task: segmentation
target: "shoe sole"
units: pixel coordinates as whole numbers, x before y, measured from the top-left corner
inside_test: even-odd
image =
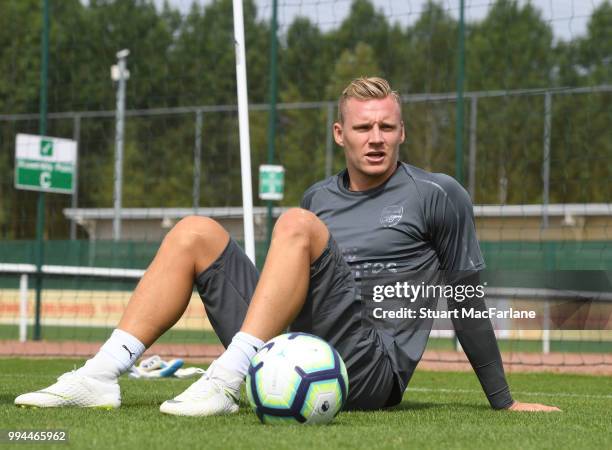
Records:
[[[233,407],[231,411],[225,411],[213,414],[186,414],[178,412],[176,412],[162,411],[160,408],[160,413],[167,415],[177,416],[184,417],[200,417],[217,416],[235,414],[239,412],[239,408],[236,404],[234,409]]]
[[[86,406],[68,405],[48,406],[21,404],[14,405],[20,408],[31,409],[57,408],[88,408],[92,409],[111,410],[119,408],[120,405],[116,406],[112,405],[102,405]]]

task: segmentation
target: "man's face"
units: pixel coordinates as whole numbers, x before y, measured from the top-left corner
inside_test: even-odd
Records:
[[[392,96],[388,96],[383,99],[361,100],[350,98],[344,105],[343,113],[344,123],[334,123],[334,137],[337,144],[344,148],[346,163],[350,180],[350,189],[358,191],[365,190],[381,184],[389,178],[395,171],[398,159],[399,145],[406,139],[399,105]]]

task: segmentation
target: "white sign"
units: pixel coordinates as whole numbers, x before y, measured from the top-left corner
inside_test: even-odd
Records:
[[[18,134],[16,138],[15,157],[15,188],[20,189],[71,194],[74,192],[77,158],[77,143],[73,140],[35,135]]]

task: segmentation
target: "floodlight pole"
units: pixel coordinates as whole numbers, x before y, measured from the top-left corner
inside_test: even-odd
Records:
[[[120,217],[122,205],[122,181],[124,134],[125,94],[126,82],[129,77],[129,72],[126,66],[126,59],[129,54],[129,49],[123,49],[116,54],[119,63],[111,68],[111,78],[118,83],[117,94],[116,123],[115,152],[114,185],[114,208],[113,231],[113,238],[116,242],[121,239],[121,217]]]
[[[43,279],[42,267],[44,259],[45,196],[44,192],[38,192],[36,232],[36,266],[37,270],[35,280],[36,299],[35,302],[35,318],[33,340],[41,340],[41,309],[42,297],[41,299]],[[47,130],[47,87],[48,71],[49,49],[49,0],[43,0],[43,17],[41,55],[41,75],[39,117],[39,134],[45,137]]]
[[[249,126],[247,80],[243,9],[242,0],[233,0],[233,10],[236,68],[240,146],[241,162],[244,238],[245,251],[250,260],[255,263],[252,187]]]

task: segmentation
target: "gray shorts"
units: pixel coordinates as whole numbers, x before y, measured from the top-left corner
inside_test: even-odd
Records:
[[[345,362],[349,378],[349,394],[346,409],[377,409],[396,404],[401,400],[404,384],[395,366],[396,358],[391,354],[393,347],[383,334],[362,320],[362,304],[357,298],[355,281],[335,241],[331,238],[323,253],[311,266],[309,291],[304,307],[290,327],[292,331],[301,331],[319,336],[335,347]],[[224,346],[228,346],[235,334],[239,331],[259,277],[257,270],[235,241],[231,240],[225,250],[211,266],[196,277],[196,285],[212,325]]]

